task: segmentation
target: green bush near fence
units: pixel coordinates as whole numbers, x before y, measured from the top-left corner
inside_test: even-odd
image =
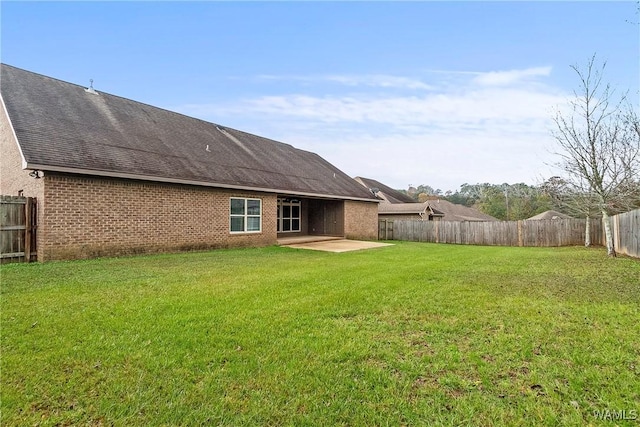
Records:
[[[394,242],[395,246],[341,254],[299,250],[281,247],[40,264],[2,265],[1,310],[1,425],[260,425],[536,425],[610,425],[640,416],[640,340],[640,262],[627,258],[608,259],[602,249],[481,247]]]

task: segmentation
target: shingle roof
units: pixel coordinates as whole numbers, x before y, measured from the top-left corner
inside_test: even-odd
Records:
[[[400,203],[416,203],[416,201],[408,195],[401,192],[385,185],[375,180],[367,178],[361,177],[356,177],[355,180],[359,182],[364,186],[371,190],[379,191],[379,198],[393,204]]]
[[[391,203],[383,202],[378,205],[379,209],[378,210],[379,214],[420,214],[425,212],[428,207],[426,203],[420,203],[416,202],[410,203]]]
[[[546,220],[567,219],[571,219],[571,216],[553,210],[549,210],[547,211],[546,211],[531,217],[527,219],[530,220]]]
[[[435,216],[440,216],[443,220],[450,221],[497,221],[497,219],[472,208],[463,205],[455,204],[446,200],[430,200],[421,203],[417,202],[409,196],[391,188],[375,180],[367,178],[357,177],[354,179],[364,186],[370,189],[374,188],[378,190],[378,196],[383,202],[379,204],[379,214],[391,215],[395,214],[400,215],[414,214],[419,215],[429,210]]]
[[[347,175],[315,153],[297,149],[293,146],[102,92],[94,93],[87,91],[84,87],[2,64],[0,85],[2,98],[28,169],[37,169],[184,183],[231,188],[242,188],[292,194],[352,199],[375,200],[372,194]]]
[[[431,200],[423,203],[381,203],[379,206],[379,214],[419,214],[429,210],[436,216],[441,216],[444,221],[496,221],[497,219],[472,208],[452,203],[445,200]]]
[[[435,200],[430,200],[426,202],[432,209],[440,211],[444,214],[443,220],[448,221],[497,221],[497,218],[491,216],[479,211],[476,209],[462,205],[453,203],[443,199],[439,199]]]

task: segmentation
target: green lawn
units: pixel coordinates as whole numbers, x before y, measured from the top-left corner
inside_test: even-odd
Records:
[[[640,418],[640,261],[624,258],[609,259],[603,249],[478,247],[394,242],[396,246],[339,254],[276,247],[82,261],[3,265],[1,280],[1,425],[229,425],[316,426],[429,425],[637,425]]]

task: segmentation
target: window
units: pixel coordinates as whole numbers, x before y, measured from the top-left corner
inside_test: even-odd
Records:
[[[287,199],[278,199],[278,223],[277,232],[300,232],[300,223],[301,203],[299,200],[286,198]]]
[[[230,198],[230,230],[232,233],[253,232],[261,232],[261,199]]]

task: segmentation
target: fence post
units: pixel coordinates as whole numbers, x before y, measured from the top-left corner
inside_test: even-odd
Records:
[[[518,242],[518,246],[520,247],[524,246],[523,226],[523,222],[522,220],[518,220],[517,222]]]
[[[32,216],[33,200],[30,196],[26,199],[25,210],[25,233],[24,240],[24,262],[31,262],[31,252],[32,230]]]

